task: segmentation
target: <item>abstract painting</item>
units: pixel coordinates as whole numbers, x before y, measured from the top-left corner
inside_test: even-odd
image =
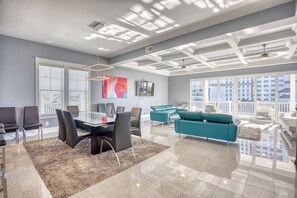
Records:
[[[102,84],[102,97],[105,98],[127,98],[127,78],[112,76],[105,76],[109,79],[104,80]]]

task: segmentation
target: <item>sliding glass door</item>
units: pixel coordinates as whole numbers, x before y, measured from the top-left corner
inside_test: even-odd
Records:
[[[229,113],[240,119],[255,119],[265,121],[269,121],[276,120],[280,113],[288,113],[294,111],[297,105],[297,74],[264,74],[244,76],[234,77],[228,77],[213,79],[207,79],[191,80],[191,106],[193,111],[201,111],[213,113]]]
[[[225,113],[233,113],[234,111],[234,90],[233,92],[234,86],[233,79],[222,79],[220,80],[219,81],[219,103],[218,108],[219,106],[219,111]]]
[[[238,82],[237,80],[238,85],[237,94],[237,106],[236,106],[239,118],[243,118],[250,119],[254,117],[254,107],[255,109],[254,102],[254,79],[251,77],[245,77],[243,78],[238,78]]]
[[[192,81],[191,84],[191,110],[194,111],[201,111],[203,110],[203,106],[204,97],[203,99],[204,94],[203,90],[204,90],[203,86],[204,84],[202,80],[198,80],[196,81]]]
[[[258,76],[256,79],[257,84],[256,111],[256,119],[261,120],[274,120],[275,114],[275,87],[275,76]]]

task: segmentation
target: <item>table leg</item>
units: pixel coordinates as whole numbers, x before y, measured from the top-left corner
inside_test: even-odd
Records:
[[[99,136],[91,136],[91,153],[92,155],[96,155],[96,154],[100,153],[100,149],[101,143],[102,138]],[[104,145],[103,143],[103,146],[102,151],[104,152],[112,149],[110,147],[109,145],[105,143]]]

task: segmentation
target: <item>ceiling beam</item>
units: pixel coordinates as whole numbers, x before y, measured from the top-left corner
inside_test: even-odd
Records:
[[[292,38],[288,41],[289,53],[285,58],[286,59],[291,59],[295,53],[297,46],[297,24],[296,24],[292,27],[292,31],[296,32],[295,33],[295,37]],[[296,4],[297,6],[297,2],[296,0]]]
[[[158,63],[159,63],[169,66],[174,67],[178,67],[178,64],[174,62],[168,61],[169,62],[162,61],[162,57],[161,57],[157,55],[147,55],[146,58],[150,59]]]
[[[240,48],[238,46],[238,42],[234,39],[236,38],[229,38],[231,39],[227,39],[229,40],[227,41],[233,50],[234,52],[238,57],[243,64],[248,64],[244,57],[242,52]]]
[[[162,66],[160,67],[156,67],[155,71],[156,70],[162,70],[170,68],[174,68],[170,66]]]
[[[153,53],[183,45],[196,42],[215,37],[219,37],[222,35],[226,35],[227,33],[234,32],[249,28],[256,27],[260,29],[267,27],[271,22],[276,23],[284,25],[289,25],[296,22],[295,11],[295,2],[290,2],[286,3],[273,7],[240,17],[213,25],[188,33],[169,39],[156,43],[152,44],[154,51]],[[130,59],[146,55],[144,47],[141,47],[137,49],[111,58],[109,64],[113,64],[121,62]],[[145,42],[146,46],[149,44]]]
[[[229,55],[227,56],[222,56],[210,58],[206,61],[209,62],[214,62],[218,61],[231,60],[238,59],[238,56],[234,55]]]
[[[251,38],[242,40],[238,43],[238,47],[244,47],[248,46],[257,45],[269,42],[286,39],[289,38],[296,36],[296,34],[295,32],[291,30],[286,30],[288,31],[284,31],[270,34],[256,37]]]
[[[211,68],[215,68],[215,66],[213,64],[209,63],[205,60],[203,60],[203,58],[198,55],[195,56],[194,54],[187,49],[182,49],[178,48],[176,49],[183,53],[187,55],[189,57],[198,61]]]
[[[194,50],[193,56],[194,55],[204,54],[217,51],[221,51],[224,50],[229,49],[231,48],[229,44],[228,46],[228,43],[225,43],[217,45],[204,48]]]
[[[182,59],[187,58],[187,57],[188,56],[183,53],[175,53],[177,54],[165,55],[167,56],[162,56],[162,61],[170,61]]]
[[[274,48],[270,48],[266,49],[266,52],[269,53],[284,51],[288,51],[288,48],[286,47],[276,47]],[[263,50],[258,50],[256,51],[250,52],[245,54],[244,57],[246,58],[258,55],[260,56],[263,52]]]
[[[151,60],[144,60],[146,61],[141,61],[137,62],[138,66],[149,66],[158,62]]]

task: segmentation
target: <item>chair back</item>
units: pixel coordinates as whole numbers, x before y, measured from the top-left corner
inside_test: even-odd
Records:
[[[68,111],[63,111],[64,118],[64,122],[66,127],[66,144],[73,148],[74,148],[76,144],[76,139],[77,141],[78,137],[76,126],[74,121],[73,118],[72,114]]]
[[[0,107],[0,123],[3,123],[5,125],[15,125],[17,124],[16,113],[16,108],[14,107]]]
[[[116,111],[116,113],[121,113],[125,111],[125,107],[121,106],[117,106]]]
[[[73,115],[71,116],[77,117],[79,114],[79,107],[77,106],[67,106],[67,111],[68,111]]]
[[[115,108],[114,103],[107,103],[106,110],[106,111],[107,116],[113,116],[111,115],[115,114]]]
[[[113,138],[112,136],[113,141],[112,141],[114,145],[113,146],[115,150],[115,152],[120,152],[118,151],[124,150],[128,148],[132,147],[131,136],[131,131],[130,133],[131,125],[131,112],[124,112],[122,113],[117,113],[113,131]]]
[[[131,127],[134,127],[139,129],[140,131],[141,129],[141,116],[142,108],[133,107],[131,113],[131,117],[132,117],[136,120],[132,120],[131,123]]]
[[[38,124],[40,122],[39,118],[38,107],[36,106],[25,106],[24,108],[24,112],[23,123],[24,125],[31,124]]]
[[[64,121],[63,111],[60,109],[56,109],[56,113],[57,115],[59,128],[58,135],[58,139],[60,139],[63,143],[66,139],[66,129]]]
[[[106,113],[106,104],[104,103],[98,103],[97,106],[97,111],[101,113]]]

